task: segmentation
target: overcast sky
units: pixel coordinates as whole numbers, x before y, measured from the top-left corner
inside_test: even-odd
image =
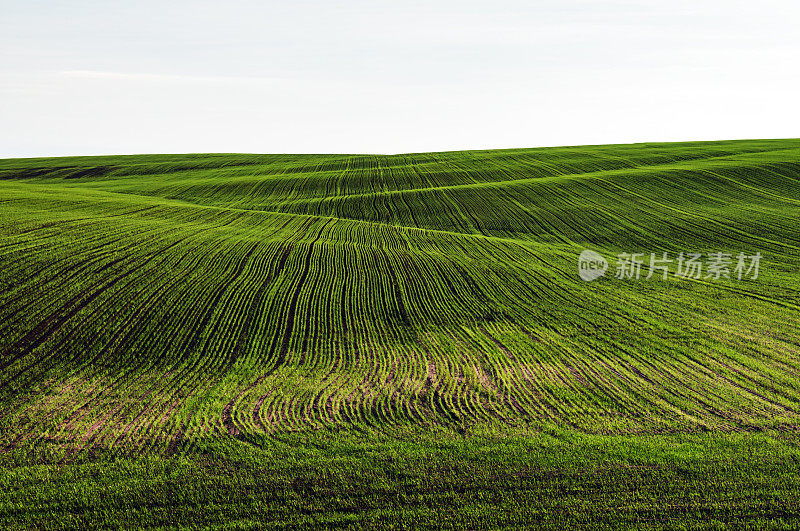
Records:
[[[213,152],[393,153],[443,150],[657,141],[800,137],[800,2],[715,0],[603,1],[362,1],[285,0],[281,1],[70,1],[0,0],[0,157],[88,154]]]

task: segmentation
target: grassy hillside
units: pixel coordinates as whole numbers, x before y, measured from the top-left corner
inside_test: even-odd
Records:
[[[25,525],[124,524],[129,512],[156,526],[180,512],[182,524],[246,525],[251,521],[410,524],[436,507],[449,507],[451,525],[604,521],[657,525],[669,519],[784,523],[798,514],[789,502],[798,492],[800,382],[800,140],[767,140],[480,151],[399,155],[157,155],[0,160],[0,466],[0,521]],[[616,279],[612,257],[620,253],[762,253],[758,279]],[[598,251],[613,263],[607,276],[589,284],[578,277],[577,258],[584,247]],[[69,490],[84,473],[100,479]],[[719,485],[714,496],[703,485]]]

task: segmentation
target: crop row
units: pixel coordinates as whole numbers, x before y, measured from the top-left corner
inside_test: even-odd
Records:
[[[143,160],[120,157],[96,162],[106,171],[73,175],[91,161],[27,161],[27,171],[1,162],[0,231],[0,400],[5,410],[0,443],[11,446],[42,440],[75,446],[152,447],[161,451],[187,446],[210,435],[246,439],[290,431],[350,428],[391,432],[411,426],[438,426],[459,431],[478,424],[535,428],[559,424],[594,433],[736,430],[793,425],[800,410],[798,281],[793,263],[800,245],[800,165],[795,144],[753,143],[661,148],[483,152],[372,157],[217,156]],[[576,257],[585,244],[607,253],[625,250],[758,250],[768,256],[759,282],[705,281],[626,282],[608,278],[587,285],[576,274]]]

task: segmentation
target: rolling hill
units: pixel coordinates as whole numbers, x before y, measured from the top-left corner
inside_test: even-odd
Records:
[[[0,521],[28,526],[125,525],[128,517],[155,524],[252,526],[259,522],[406,526],[449,506],[441,525],[564,525],[607,518],[609,524],[662,525],[676,518],[689,522],[747,520],[782,525],[799,516],[790,499],[798,494],[800,382],[800,140],[755,140],[450,152],[378,156],[208,154],[111,156],[0,160],[0,483]],[[647,278],[647,259],[666,253],[675,268],[679,254],[731,255],[729,272]],[[599,252],[610,264],[606,275],[590,283],[578,277],[578,257],[585,248]],[[614,274],[624,254],[640,253],[646,263],[640,278]],[[734,270],[738,254],[761,257],[758,274],[740,279]]]

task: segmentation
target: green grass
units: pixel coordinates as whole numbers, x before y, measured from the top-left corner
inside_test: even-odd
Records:
[[[20,526],[246,526],[254,523],[398,526],[615,525],[640,526],[797,525],[800,363],[800,140],[761,140],[480,151],[399,155],[152,155],[0,160],[0,521]],[[577,275],[577,256],[588,247],[610,258],[621,252],[761,252],[759,279],[621,280],[612,275],[586,284]]]
[[[798,470],[800,448],[794,443],[766,434],[725,434],[650,436],[583,436],[566,430],[524,436],[473,433],[466,437],[416,431],[397,436],[338,434],[286,434],[262,439],[255,445],[244,445],[223,439],[202,440],[194,451],[165,458],[153,455],[121,457],[110,452],[85,453],[66,466],[43,449],[6,456],[14,464],[0,475],[0,485],[5,491],[0,507],[0,522],[11,527],[145,527],[199,526],[245,529],[249,526],[284,527],[293,525],[450,528],[543,527],[675,527],[689,523],[717,529],[727,522],[746,523],[753,527],[795,527],[800,513],[796,501],[800,493]]]

